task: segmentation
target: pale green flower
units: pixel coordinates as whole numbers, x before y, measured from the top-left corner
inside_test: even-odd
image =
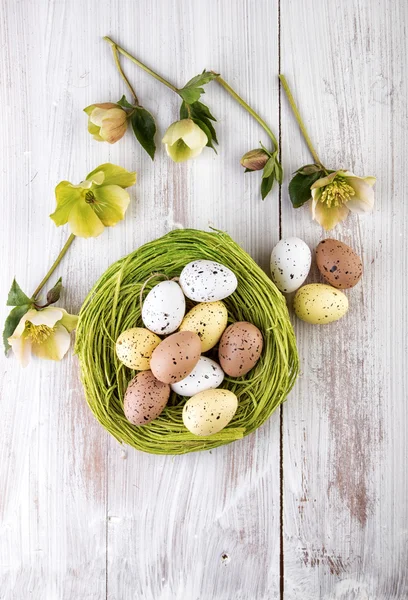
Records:
[[[64,309],[56,307],[48,307],[41,310],[31,309],[22,317],[14,332],[8,341],[15,355],[23,367],[27,366],[32,355],[45,359],[59,361],[64,357],[70,346],[70,333],[76,328],[78,317],[67,313]]]
[[[69,223],[72,233],[80,237],[95,237],[101,234],[105,227],[115,226],[118,221],[123,219],[130,201],[129,193],[124,189],[135,184],[136,180],[136,173],[128,171],[116,165],[105,163],[87,175],[87,179],[76,186],[67,181],[60,182],[55,189],[57,208],[50,216],[57,226]]]
[[[96,141],[105,141],[112,144],[122,138],[126,131],[127,127],[127,120],[128,116],[125,110],[118,105],[113,103],[92,104],[84,109],[88,116],[88,130],[93,136]]]
[[[337,224],[345,219],[350,211],[361,214],[371,211],[374,204],[374,192],[372,188],[376,180],[375,177],[359,177],[348,171],[339,170],[319,179],[311,186],[312,200],[312,212],[313,218],[323,226],[325,230],[332,230]]]
[[[201,128],[191,119],[183,119],[172,124],[167,130],[162,141],[165,145],[167,153],[174,162],[183,162],[196,157],[200,154],[208,142],[208,138]]]

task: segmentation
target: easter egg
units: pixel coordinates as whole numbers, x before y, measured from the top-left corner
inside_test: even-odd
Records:
[[[213,360],[205,356],[201,356],[197,364],[187,377],[176,383],[171,383],[171,389],[176,393],[182,396],[190,397],[200,392],[210,389],[214,389],[220,386],[224,378],[224,374],[220,366]]]
[[[179,285],[174,281],[163,281],[153,287],[147,295],[142,308],[142,321],[147,328],[157,334],[162,335],[167,335],[177,330],[184,317],[185,311],[185,297]]]
[[[216,302],[209,302],[201,303],[193,307],[185,316],[179,328],[182,331],[191,331],[197,333],[201,341],[201,352],[203,353],[214,347],[218,342],[227,325],[228,317],[228,313],[226,307],[220,300]]]
[[[273,248],[270,261],[270,266],[272,279],[279,290],[285,293],[289,293],[298,289],[304,282],[309,272],[311,264],[311,251],[305,242],[299,238],[295,237],[289,237],[278,242],[278,244]]]
[[[124,396],[124,413],[129,422],[135,425],[144,425],[157,418],[166,406],[170,393],[170,386],[157,380],[149,369],[138,373],[129,383]]]
[[[160,381],[164,383],[175,383],[180,381],[190,374],[198,362],[201,352],[201,344],[199,336],[193,332],[182,331],[172,334],[161,342],[155,349],[152,354],[150,362],[150,367],[155,377]]]
[[[161,343],[161,339],[154,333],[144,328],[135,327],[127,330],[121,333],[116,342],[115,348],[118,359],[127,367],[138,370],[146,370],[150,368],[150,359],[155,348]]]
[[[346,289],[355,286],[359,281],[363,272],[363,266],[360,257],[347,245],[337,240],[331,239],[325,239],[320,242],[316,249],[316,262],[319,270],[324,279],[331,285],[339,289]]]
[[[348,309],[348,300],[346,295],[342,292],[328,285],[319,283],[306,285],[299,289],[296,293],[293,304],[296,315],[302,320],[312,324],[324,324],[336,321],[345,315]]]
[[[219,263],[208,260],[197,260],[187,264],[183,269],[180,275],[179,283],[186,297],[196,302],[212,302],[221,300],[227,297],[233,293],[237,287],[237,279],[235,275],[231,270]]]
[[[229,326],[225,331],[221,338],[219,345],[219,359],[221,367],[228,376],[235,377],[239,377],[249,372],[256,364],[261,354],[263,346],[263,338],[259,329],[254,325],[248,322],[236,322]]]
[[[201,392],[195,395],[188,400],[184,406],[182,416],[185,427],[193,434],[199,436],[209,436],[219,432],[231,421],[238,407],[238,401],[236,396],[233,392],[223,389],[215,389]]]

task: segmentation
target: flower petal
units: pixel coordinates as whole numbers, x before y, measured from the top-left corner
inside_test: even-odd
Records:
[[[37,311],[38,310],[29,311],[25,316],[27,321],[31,322],[34,325],[45,325],[52,328],[56,323],[62,319],[63,315],[63,309],[56,307],[48,307],[44,309]]]
[[[185,144],[183,140],[180,139],[172,145],[167,144],[165,145],[167,153],[173,161],[177,163],[186,161],[193,158],[197,156],[201,153],[203,148],[201,147],[197,149],[191,149]]]
[[[102,233],[104,229],[104,225],[103,224],[95,213],[90,204],[87,204],[83,198],[81,201],[77,202],[70,212],[69,223],[72,233],[79,237],[96,237]]]
[[[31,339],[23,335],[19,337],[12,337],[8,340],[13,352],[23,368],[27,366],[30,360],[32,348]]]
[[[162,139],[162,143],[167,144],[171,146],[184,136],[191,132],[194,128],[194,122],[190,119],[182,119],[171,124],[166,131],[164,136]]]
[[[105,175],[103,185],[117,185],[123,188],[129,187],[135,184],[136,180],[136,172],[130,172],[123,168],[119,166],[109,163],[105,163],[96,168],[96,169],[87,175],[87,180],[91,179],[97,173],[101,171]]]
[[[376,177],[372,176],[368,176],[363,178],[366,183],[371,186],[373,186],[374,185],[376,181]]]
[[[23,316],[20,320],[17,326],[12,335],[9,339],[9,344],[11,340],[20,338],[23,333],[25,329],[27,319],[29,322],[30,320],[37,311],[34,309],[30,309]]]
[[[107,227],[116,225],[117,222],[123,219],[130,201],[129,193],[125,190],[117,185],[104,185],[100,187],[97,187],[93,190],[96,201],[92,206],[96,214],[103,224],[103,225]]]
[[[40,343],[33,342],[31,346],[31,353],[40,358],[59,361],[64,357],[70,346],[70,335],[65,327],[58,323],[52,333],[47,339]]]
[[[326,230],[330,230],[334,228],[338,223],[346,219],[348,214],[349,210],[346,205],[342,205],[337,207],[328,207],[325,203],[319,202],[315,202],[313,199],[312,211],[314,219]]]
[[[55,187],[55,193],[57,206],[55,211],[50,216],[50,217],[58,227],[68,222],[71,211],[75,205],[81,198],[81,192],[79,187],[75,187],[67,181],[62,181]]]
[[[75,330],[78,322],[78,316],[69,314],[65,309],[59,309],[63,312],[63,316],[61,320],[60,319],[60,324],[70,333]]]
[[[126,114],[123,110],[119,109],[111,109],[103,119],[99,134],[106,141],[111,144],[115,143],[120,139],[121,139],[126,132],[127,128],[127,121]]]
[[[186,145],[193,150],[198,149],[203,149],[206,145],[208,141],[208,137],[198,125],[194,124],[195,126],[194,130],[186,134],[182,138]]]
[[[338,175],[339,171],[337,171],[317,180],[311,187],[312,190],[317,188],[324,187],[330,183]]]
[[[347,183],[355,190],[355,195],[351,197],[347,203],[348,208],[353,212],[359,214],[363,214],[372,210],[374,205],[374,192],[370,184],[366,183],[365,180],[357,177],[347,177]]]

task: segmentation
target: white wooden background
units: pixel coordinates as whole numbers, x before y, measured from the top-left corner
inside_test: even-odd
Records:
[[[334,233],[357,250],[366,265],[363,281],[349,294],[351,309],[339,323],[315,328],[295,321],[303,372],[287,403],[254,435],[213,452],[173,457],[150,456],[120,446],[95,422],[84,401],[76,357],[70,356],[60,364],[34,362],[23,372],[13,358],[1,358],[0,451],[0,600],[272,600],[403,600],[408,598],[407,353],[407,154],[407,46],[408,6],[405,0],[195,0],[2,0],[0,25],[1,61],[1,310],[14,274],[27,293],[32,292],[67,238],[67,228],[57,229],[48,217],[54,206],[53,186],[64,178],[78,183],[95,166],[108,160],[139,172],[126,220],[97,239],[76,240],[58,272],[66,286],[62,301],[69,310],[78,311],[90,286],[113,261],[179,224],[206,229],[209,223],[227,231],[265,268],[278,236],[298,235],[315,247],[324,234],[305,210],[293,211],[286,191],[291,171],[311,160],[277,81],[279,65],[288,78],[323,160],[331,167],[349,167],[359,175],[377,175],[375,213],[365,218],[352,217]],[[113,148],[90,139],[82,109],[92,102],[117,100],[125,90],[113,65],[109,47],[100,39],[107,33],[180,86],[205,67],[216,69],[253,104],[281,136],[285,182],[262,204],[257,175],[242,175],[239,156],[266,139],[259,126],[214,83],[207,87],[206,99],[218,118],[219,156],[207,149],[197,161],[175,166],[160,147],[154,165],[129,134]],[[145,106],[156,114],[161,135],[178,114],[178,98],[128,62],[123,63]]]

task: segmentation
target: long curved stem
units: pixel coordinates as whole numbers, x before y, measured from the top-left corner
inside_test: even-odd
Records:
[[[165,85],[173,91],[178,93],[178,89],[175,86],[158,74],[144,64],[129,53],[107,36],[103,38],[106,41],[120,53],[132,61],[149,74]]]
[[[235,91],[221,76],[217,76],[215,80],[253,117],[261,126],[266,132],[271,139],[274,145],[276,151],[278,148],[278,142],[275,136],[272,131],[266,123]]]
[[[62,259],[71,245],[74,240],[76,236],[74,234],[70,234],[69,238],[63,247],[57,258],[47,273],[34,292],[32,297],[35,299],[44,286],[60,263]]]
[[[115,64],[122,78],[128,87],[132,95],[134,100],[134,104],[138,106],[139,102],[137,95],[127,76],[126,76],[120,63],[119,55],[117,47],[115,44],[111,44],[112,51],[114,59]]]
[[[286,79],[283,74],[279,74],[279,78],[281,82],[283,88],[286,94],[291,107],[294,114],[297,122],[302,132],[303,136],[315,162],[321,166],[321,162],[308,134],[306,127],[302,119],[292,94]]]

